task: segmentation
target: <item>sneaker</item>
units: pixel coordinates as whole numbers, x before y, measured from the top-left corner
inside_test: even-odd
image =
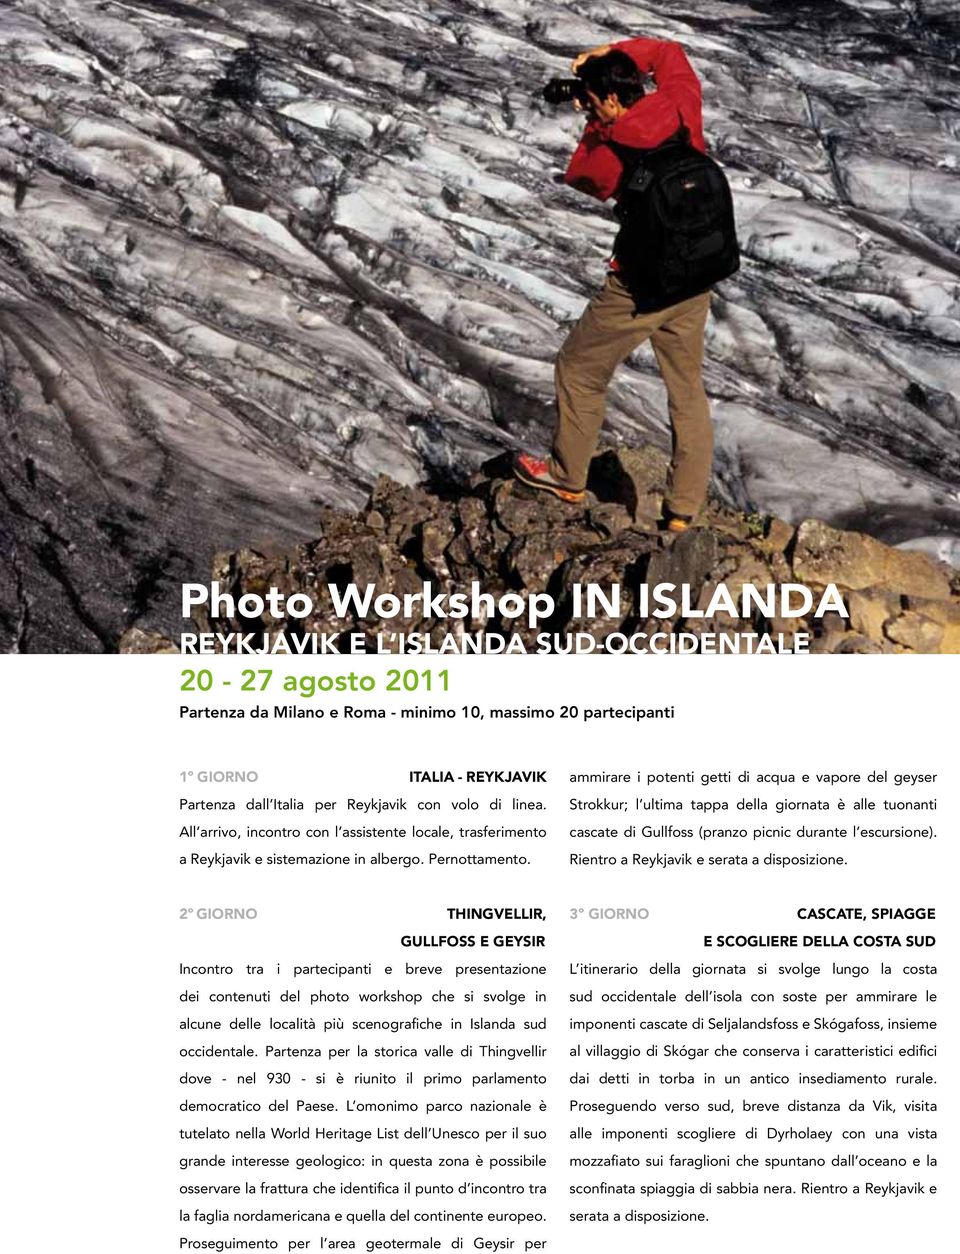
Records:
[[[527,453],[519,453],[515,460],[513,470],[515,477],[526,486],[550,492],[567,503],[581,503],[585,497],[585,489],[572,490],[554,477],[551,473],[548,460],[537,458]]]
[[[676,514],[664,505],[662,512],[662,518],[660,522],[660,529],[669,533],[678,533],[683,532],[690,528],[693,522],[693,517],[689,516]]]

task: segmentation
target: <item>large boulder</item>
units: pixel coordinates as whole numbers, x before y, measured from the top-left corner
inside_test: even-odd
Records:
[[[799,526],[792,555],[794,572],[799,581],[816,587],[834,583],[842,589],[857,590],[879,585],[887,591],[903,595],[940,599],[949,598],[951,592],[950,571],[922,553],[892,548],[863,533],[839,531],[818,520],[807,520]]]

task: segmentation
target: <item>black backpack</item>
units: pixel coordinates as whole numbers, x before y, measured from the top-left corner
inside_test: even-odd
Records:
[[[687,129],[683,128],[656,149],[638,150],[611,143],[624,165],[618,210],[621,226],[613,249],[620,275],[642,311],[663,308],[703,292],[739,270],[740,258],[731,190],[723,170],[713,159],[691,146]]]

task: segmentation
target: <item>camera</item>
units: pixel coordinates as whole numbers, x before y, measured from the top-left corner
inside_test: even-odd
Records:
[[[589,101],[587,95],[588,87],[582,78],[553,78],[547,82],[543,89],[543,98],[549,105],[560,105],[577,101],[585,108],[589,108]]]

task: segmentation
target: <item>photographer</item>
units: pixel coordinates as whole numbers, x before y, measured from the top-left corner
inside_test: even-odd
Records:
[[[649,338],[667,389],[674,453],[663,510],[663,526],[670,531],[686,530],[705,502],[712,464],[713,436],[708,402],[702,380],[704,330],[711,297],[705,289],[665,307],[652,290],[648,293],[625,281],[623,238],[626,227],[621,227],[606,283],[588,306],[561,348],[556,364],[557,423],[550,457],[542,459],[522,452],[515,461],[515,476],[523,483],[575,503],[584,498],[587,475],[604,417],[605,390],[617,365]],[[637,38],[583,53],[572,63],[579,80],[555,80],[545,93],[549,101],[570,100],[590,116],[564,177],[569,185],[601,200],[621,195],[634,158],[677,137],[698,153],[705,152],[699,81],[679,44]],[[645,95],[644,75],[652,76],[657,91]]]

